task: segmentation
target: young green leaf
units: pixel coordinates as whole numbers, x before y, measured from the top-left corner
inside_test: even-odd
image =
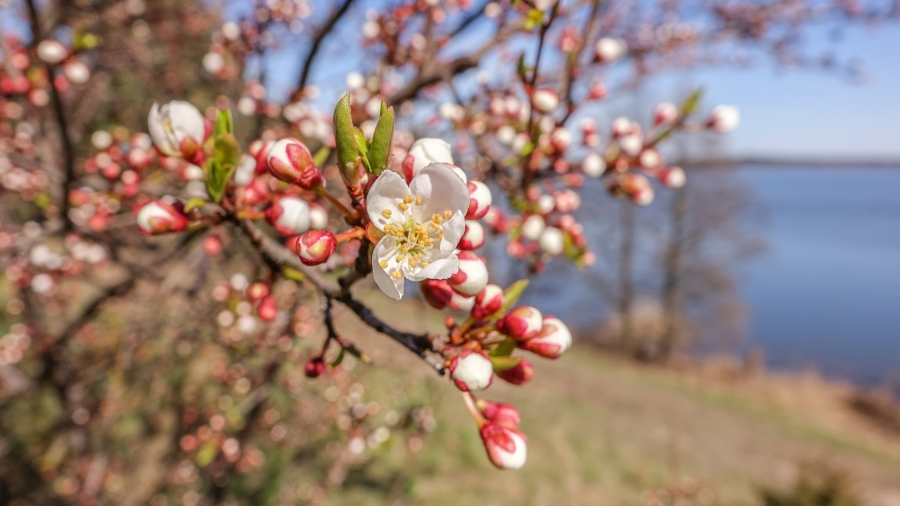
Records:
[[[357,152],[366,170],[372,172],[368,158],[368,143],[364,133],[358,128],[354,127],[353,130],[357,148]]]
[[[497,315],[503,315],[509,311],[514,306],[529,283],[529,280],[519,280],[508,287],[504,292],[504,303]]]
[[[516,347],[516,341],[510,338],[508,338],[503,341],[499,343],[496,347],[489,351],[488,354],[491,357],[506,357],[510,356]]]
[[[370,164],[370,171],[376,175],[380,175],[387,166],[390,157],[394,127],[394,109],[391,107],[385,110],[379,119],[374,132],[371,144],[371,149],[367,157]]]
[[[233,134],[233,119],[229,110],[218,110],[216,120],[213,136],[216,137],[223,134]]]
[[[333,119],[334,132],[339,168],[346,174],[348,164],[354,164],[358,155],[358,149],[355,137],[350,105],[350,94],[345,94],[339,101],[336,106]],[[354,173],[347,176],[352,181],[357,177]]]
[[[522,359],[521,357],[501,356],[492,356],[490,358],[495,372],[500,372],[511,369],[519,365]]]

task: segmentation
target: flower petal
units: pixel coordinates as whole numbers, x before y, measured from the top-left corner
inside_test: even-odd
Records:
[[[414,271],[406,272],[406,277],[411,280],[416,282],[428,279],[447,279],[457,272],[459,268],[459,261],[456,255],[448,256],[450,257],[435,260],[426,267],[417,269]]]
[[[423,201],[422,205],[414,207],[418,221],[428,220],[432,214],[442,214],[445,210],[449,210],[453,213],[461,212],[465,214],[469,204],[469,193],[466,184],[446,165],[439,163],[432,163],[424,168],[412,181],[409,187],[414,196],[421,196]]]
[[[410,189],[400,175],[387,169],[378,177],[372,185],[367,196],[367,211],[371,220],[379,230],[383,231],[386,224],[391,223],[402,225],[401,212],[396,205],[403,199],[410,194]],[[382,213],[386,210],[391,211],[391,218],[385,218]]]
[[[379,288],[387,295],[396,300],[400,300],[404,292],[404,286],[405,278],[401,277],[398,279],[393,278],[379,263],[383,260],[388,263],[388,268],[392,272],[397,268],[397,264],[395,260],[395,253],[399,251],[395,246],[396,242],[394,238],[390,237],[386,237],[378,242],[373,252],[373,257],[372,266],[374,279]]]
[[[168,114],[176,137],[179,142],[187,138],[192,138],[199,144],[204,140],[206,127],[204,118],[201,112],[189,102],[181,101],[172,101],[167,104],[168,108]]]
[[[457,211],[450,220],[444,222],[442,228],[443,234],[443,238],[440,243],[440,250],[442,254],[448,254],[455,250],[465,231],[465,215],[461,212]]]
[[[164,154],[168,156],[177,156],[179,153],[177,149],[177,144],[175,144],[165,128],[159,105],[155,102],[150,111],[148,118],[148,130],[154,145]]]

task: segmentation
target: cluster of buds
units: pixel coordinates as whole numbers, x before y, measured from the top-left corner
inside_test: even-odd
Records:
[[[90,67],[77,57],[83,50],[92,48],[97,40],[88,34],[80,34],[77,47],[68,47],[55,39],[45,39],[38,43],[33,58],[25,46],[14,36],[7,38],[5,46],[9,48],[8,63],[0,72],[0,94],[7,97],[20,95],[26,97],[32,105],[39,107],[47,105],[50,100],[49,86],[54,86],[58,92],[67,92],[72,84],[78,85],[86,83],[90,78],[91,74]],[[53,73],[49,68],[60,68],[63,72]]]

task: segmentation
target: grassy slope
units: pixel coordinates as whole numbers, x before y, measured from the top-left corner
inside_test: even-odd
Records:
[[[663,498],[682,494],[691,500],[677,504],[755,504],[758,486],[792,484],[800,468],[811,463],[824,463],[849,474],[867,504],[892,506],[900,504],[900,443],[853,418],[840,401],[841,389],[807,382],[802,377],[724,382],[697,375],[642,367],[577,349],[560,360],[536,362],[535,379],[524,387],[495,384],[486,397],[516,404],[523,414],[522,430],[530,437],[528,465],[518,473],[493,470],[485,457],[476,432],[454,388],[379,336],[368,336],[347,316],[342,316],[339,325],[392,371],[358,368],[364,382],[376,390],[398,372],[422,379],[412,396],[426,401],[434,408],[439,427],[426,440],[425,449],[413,458],[397,447],[368,469],[363,480],[352,480],[329,504],[399,504],[456,505],[479,504],[502,505],[611,505],[654,504],[650,495],[664,488]],[[400,472],[406,493],[388,492],[371,483],[389,482]],[[434,325],[433,315],[417,314],[418,324]],[[420,326],[406,322],[405,328]]]

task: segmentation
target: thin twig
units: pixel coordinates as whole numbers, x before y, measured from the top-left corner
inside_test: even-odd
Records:
[[[345,0],[345,2],[333,13],[322,27],[318,30],[313,38],[311,47],[304,62],[297,88],[291,98],[291,102],[298,100],[302,94],[308,80],[312,65],[322,43],[329,33],[331,33],[334,27],[344,15],[355,0]]]

